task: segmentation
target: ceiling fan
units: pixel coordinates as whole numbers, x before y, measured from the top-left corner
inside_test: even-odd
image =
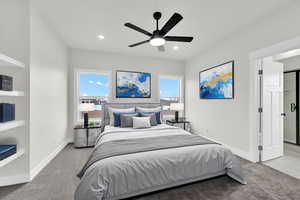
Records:
[[[191,42],[193,39],[193,37],[177,36],[166,36],[166,35],[176,24],[180,22],[183,18],[179,13],[174,13],[172,17],[168,20],[166,24],[159,30],[158,22],[162,15],[160,12],[156,12],[152,15],[156,21],[156,30],[155,30],[151,33],[133,24],[129,23],[125,23],[124,25],[134,30],[144,34],[150,37],[148,40],[143,41],[130,45],[129,46],[129,47],[133,47],[144,44],[149,42],[152,46],[154,46],[158,47],[158,50],[162,52],[166,50],[165,49],[163,45],[168,41],[179,42]]]

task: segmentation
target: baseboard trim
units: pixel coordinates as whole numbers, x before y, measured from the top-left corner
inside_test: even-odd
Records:
[[[200,135],[205,138],[215,142],[224,146],[231,150],[233,154],[234,154],[242,158],[251,162],[256,162],[252,159],[251,158],[251,157],[249,153],[250,152],[246,152],[237,148],[229,146],[230,145],[225,144],[222,142],[215,140],[203,135],[196,133],[194,133]]]
[[[1,177],[0,180],[0,187],[3,186],[15,185],[17,184],[26,183],[30,181],[30,179],[28,175],[26,174],[23,174],[19,175],[5,177]]]
[[[30,181],[32,181],[51,161],[53,159],[61,152],[70,141],[69,139],[65,139],[55,150],[44,159],[35,167],[31,170],[30,171]]]

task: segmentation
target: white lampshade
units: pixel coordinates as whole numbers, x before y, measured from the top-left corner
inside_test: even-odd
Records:
[[[184,110],[184,104],[182,103],[171,103],[170,106],[170,110],[180,111]]]
[[[81,103],[79,106],[79,110],[82,112],[94,111],[95,109],[95,105],[92,103]]]

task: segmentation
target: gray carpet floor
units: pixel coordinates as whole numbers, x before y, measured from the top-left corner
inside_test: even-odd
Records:
[[[146,195],[133,198],[130,200],[219,200],[300,200],[300,180],[291,177],[264,165],[256,164],[241,160],[248,183],[247,185],[242,185],[231,179],[226,176],[216,178],[191,184]],[[79,182],[76,174],[83,165],[92,149],[75,149],[69,144],[34,180],[30,183],[0,188],[0,200],[72,200],[75,189]]]

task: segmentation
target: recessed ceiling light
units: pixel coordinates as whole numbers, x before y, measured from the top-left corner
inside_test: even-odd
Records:
[[[97,36],[99,40],[103,40],[104,38],[104,36],[103,35],[99,35]]]
[[[179,50],[179,47],[177,46],[173,46],[173,50],[176,50],[174,51]]]

